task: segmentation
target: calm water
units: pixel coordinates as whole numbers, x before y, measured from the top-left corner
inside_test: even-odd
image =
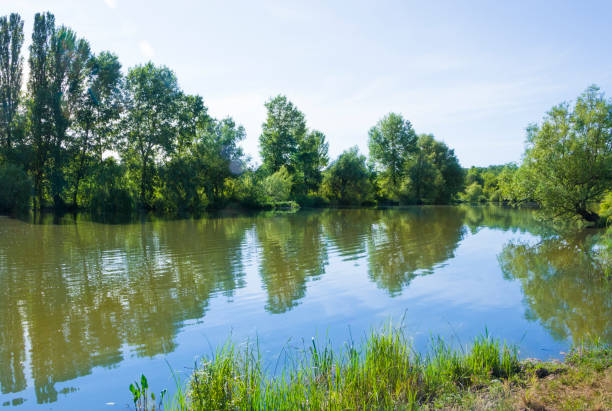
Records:
[[[531,212],[489,207],[417,207],[404,209],[303,211],[295,214],[218,217],[195,220],[152,221],[123,224],[101,224],[78,217],[38,224],[0,216],[0,404],[28,408],[81,409],[124,409],[131,397],[126,387],[144,371],[155,391],[173,387],[167,363],[186,377],[196,361],[230,336],[237,341],[257,338],[267,362],[272,365],[282,351],[297,350],[314,336],[339,344],[351,337],[356,340],[390,318],[401,322],[417,348],[424,350],[431,335],[441,335],[462,345],[485,330],[519,345],[522,357],[558,358],[574,339],[596,334],[612,343],[612,288],[598,278],[604,264],[593,255],[598,232],[584,232],[566,237],[552,236],[532,218]]]

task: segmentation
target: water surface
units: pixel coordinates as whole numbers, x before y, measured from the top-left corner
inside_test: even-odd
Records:
[[[373,327],[379,327],[390,318],[402,324],[418,350],[424,350],[431,335],[441,335],[461,345],[485,331],[519,345],[522,357],[559,358],[574,340],[597,334],[612,343],[612,288],[600,278],[605,265],[596,253],[599,233],[586,231],[560,236],[538,223],[529,210],[512,210],[496,207],[414,207],[388,210],[361,209],[306,211],[290,214],[237,215],[168,221],[153,220],[116,224],[98,223],[82,216],[36,221],[0,218],[0,404],[22,408],[101,409],[124,408],[130,397],[126,387],[144,371],[156,391],[173,386],[167,362],[181,375],[187,376],[196,361],[230,336],[236,341],[257,339],[267,363],[273,365],[282,352],[298,350],[314,336],[339,344],[350,338],[357,340]]]

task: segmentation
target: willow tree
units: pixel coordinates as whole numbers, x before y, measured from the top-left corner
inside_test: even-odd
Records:
[[[527,145],[523,163],[516,175],[516,189],[513,195],[519,199],[534,199],[551,217],[578,217],[590,223],[598,222],[599,216],[592,206],[600,201],[612,185],[612,102],[595,86],[591,86],[579,97],[573,107],[566,103],[553,107],[544,119],[541,125],[532,125],[528,128]]]

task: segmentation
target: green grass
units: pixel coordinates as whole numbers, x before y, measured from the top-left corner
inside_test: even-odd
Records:
[[[421,355],[414,351],[410,341],[401,330],[386,326],[382,331],[370,333],[359,345],[348,343],[339,350],[332,350],[330,342],[319,346],[314,340],[298,353],[290,356],[285,366],[278,370],[265,370],[257,343],[237,345],[229,341],[221,346],[201,364],[185,384],[175,377],[177,388],[174,397],[166,397],[162,405],[164,410],[267,410],[290,409],[341,410],[348,409],[515,409],[541,403],[549,405],[564,395],[569,397],[564,404],[606,404],[610,399],[610,390],[603,389],[604,394],[590,393],[583,386],[588,377],[588,387],[596,387],[592,381],[599,379],[605,382],[610,376],[610,347],[602,344],[579,345],[568,356],[565,363],[519,362],[516,348],[505,344],[485,333],[466,347],[452,347],[439,338],[432,339],[428,354]],[[542,379],[540,369],[544,367],[548,369],[546,378]],[[586,402],[580,402],[580,395],[586,396]],[[567,384],[581,390],[567,388]],[[589,402],[591,397],[599,402]]]
[[[521,369],[516,350],[486,335],[477,338],[469,347],[454,350],[440,339],[432,339],[430,354],[420,355],[413,350],[410,342],[400,330],[387,327],[380,332],[373,332],[365,338],[360,345],[346,344],[340,350],[334,351],[330,343],[320,346],[314,340],[273,376],[263,368],[261,355],[257,346],[252,344],[236,345],[229,341],[223,345],[194,372],[185,389],[178,389],[174,399],[169,399],[163,408],[168,410],[205,409],[225,410],[242,409],[267,410],[288,409],[415,409],[427,404],[433,405],[438,398],[462,391],[477,384],[497,378],[509,378]]]

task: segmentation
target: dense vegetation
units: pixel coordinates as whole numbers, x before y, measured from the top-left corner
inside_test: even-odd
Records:
[[[162,409],[173,410],[298,409],[331,410],[404,409],[546,409],[560,405],[565,409],[608,409],[612,404],[612,397],[606,387],[612,364],[610,347],[603,344],[576,345],[564,362],[519,361],[516,348],[509,347],[485,334],[475,339],[471,346],[454,349],[440,339],[433,339],[430,352],[421,356],[412,349],[410,342],[400,330],[388,329],[380,333],[373,332],[358,345],[351,341],[340,350],[334,350],[329,343],[320,345],[315,339],[299,353],[288,359],[286,367],[274,376],[267,375],[258,348],[248,344],[238,347],[230,342],[221,347],[196,370],[186,386],[176,377],[176,392],[170,397],[163,390],[158,404],[145,376],[130,386],[136,410]]]
[[[464,192],[459,194],[460,199],[470,202],[509,202],[515,204],[534,203],[539,206],[543,214],[552,219],[577,219],[592,224],[606,224],[611,214],[610,207],[612,202],[612,102],[595,86],[591,86],[578,97],[573,107],[568,103],[563,103],[552,108],[547,114],[540,125],[532,124],[527,128],[527,145],[520,168],[513,164],[483,168],[472,168],[467,172]]]
[[[193,213],[235,205],[248,208],[342,205],[391,204],[446,204],[454,202],[535,203],[552,218],[576,218],[592,224],[605,223],[612,201],[609,192],[612,185],[612,103],[593,85],[578,98],[573,107],[566,103],[553,107],[541,124],[527,127],[527,146],[522,163],[463,170],[453,150],[430,134],[418,134],[401,114],[388,113],[369,130],[369,159],[352,147],[330,162],[326,134],[307,126],[305,115],[282,94],[265,101],[267,113],[260,137],[261,166],[255,167],[239,146],[246,131],[231,118],[217,119],[210,116],[201,96],[184,93],[170,68],[149,63],[129,68],[125,74],[116,55],[110,52],[93,53],[88,42],[66,26],[56,26],[53,14],[36,13],[28,58],[29,76],[24,90],[23,21],[17,13],[0,19],[0,211],[13,211],[26,208],[85,209],[96,212],[126,213],[134,209]]]
[[[231,118],[215,119],[210,116],[201,96],[187,94],[180,89],[176,76],[169,68],[148,63],[129,68],[125,75],[117,56],[109,52],[93,53],[88,42],[69,28],[56,25],[52,13],[36,13],[28,59],[29,77],[24,91],[23,22],[19,15],[13,14],[0,20],[0,144],[0,210],[10,211],[22,208],[87,209],[97,212],[126,212],[136,209],[156,210],[173,213],[183,211],[194,212],[235,204],[251,208],[303,205],[348,204],[360,205],[373,202],[449,203],[462,186],[463,172],[452,150],[429,135],[417,137],[409,122],[396,114],[387,115],[369,132],[373,155],[369,163],[354,147],[330,163],[327,138],[322,132],[307,127],[305,116],[287,97],[280,95],[266,101],[267,116],[260,139],[261,167],[253,167],[239,145],[246,131]]]

